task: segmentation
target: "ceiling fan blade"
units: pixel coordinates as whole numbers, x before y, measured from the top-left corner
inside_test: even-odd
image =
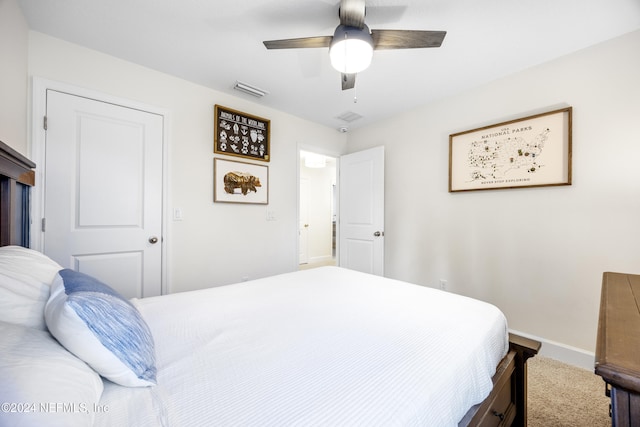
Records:
[[[355,83],[356,75],[355,73],[349,74],[341,73],[342,90],[346,90],[351,89],[355,87]]]
[[[420,48],[440,47],[446,34],[446,31],[430,31],[408,30],[372,30],[371,33],[374,45],[374,49],[378,50],[387,49],[397,49]]]
[[[263,41],[263,43],[267,49],[283,49],[306,48],[320,48],[329,47],[333,37],[331,36],[319,36],[315,37],[311,37],[290,39]]]
[[[365,10],[365,0],[341,0],[339,12],[340,24],[343,25],[353,27],[360,29],[364,28]]]

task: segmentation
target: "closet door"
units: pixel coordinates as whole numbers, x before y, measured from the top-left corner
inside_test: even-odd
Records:
[[[47,94],[47,117],[44,214],[45,218],[44,252],[62,265],[94,276],[108,284],[127,297],[147,297],[161,294],[162,272],[162,169],[163,119],[161,115],[48,89]]]

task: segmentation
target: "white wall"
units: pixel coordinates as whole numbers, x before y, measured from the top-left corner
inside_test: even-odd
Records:
[[[27,89],[28,85],[27,70],[28,35],[28,26],[15,0],[0,0],[0,140],[25,155],[29,155],[27,135]]]
[[[297,171],[298,143],[343,153],[347,137],[336,131],[263,106],[256,102],[224,94],[36,32],[29,32],[29,75],[70,84],[169,110],[170,123],[169,148],[169,182],[170,188],[168,216],[174,207],[182,207],[184,220],[170,221],[169,235],[164,238],[168,248],[170,292],[176,292],[238,282],[246,277],[251,279],[296,270],[298,265],[297,240]],[[269,206],[213,203],[213,104],[218,104],[271,120],[271,160],[269,164]],[[275,213],[276,221],[266,221],[266,209]]]
[[[452,291],[492,302],[505,312],[511,328],[567,346],[594,352],[602,274],[605,270],[640,274],[640,125],[640,32],[635,32],[412,111],[349,134],[348,149],[353,151],[384,144],[386,156],[385,271],[388,276],[434,287],[444,278]],[[448,135],[454,133],[568,105],[573,106],[573,182],[572,186],[454,193],[448,193]]]

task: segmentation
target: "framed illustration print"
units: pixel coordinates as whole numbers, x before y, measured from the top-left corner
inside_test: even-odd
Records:
[[[572,107],[565,108],[449,135],[449,192],[529,187],[571,185],[572,127]]]
[[[218,105],[214,106],[214,153],[243,157],[249,159],[258,160],[267,162],[270,161],[270,120],[251,115]]]
[[[214,158],[214,202],[258,204],[268,204],[268,189],[269,183],[268,170],[268,166],[243,162],[229,160],[218,158]]]

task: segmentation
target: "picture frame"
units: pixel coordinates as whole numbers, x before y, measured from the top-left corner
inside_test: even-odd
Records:
[[[248,159],[270,162],[270,120],[238,111],[215,104],[214,109],[214,153],[242,157]]]
[[[258,204],[268,204],[269,198],[269,179],[268,166],[264,165],[230,160],[219,158],[214,158],[214,202],[231,203]]]
[[[572,175],[572,107],[568,107],[452,134],[449,137],[449,192],[571,185]]]

